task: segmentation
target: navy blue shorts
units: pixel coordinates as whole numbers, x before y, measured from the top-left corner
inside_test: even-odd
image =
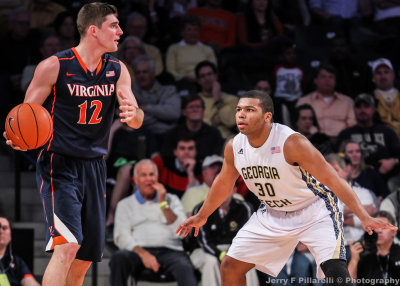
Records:
[[[74,158],[44,151],[39,156],[37,164],[36,178],[44,210],[44,213],[47,225],[46,232],[46,251],[52,251],[56,245],[75,242],[81,246],[75,258],[82,260],[97,262],[101,261],[102,254],[104,249],[105,237],[106,179],[106,164],[102,158],[89,160]]]

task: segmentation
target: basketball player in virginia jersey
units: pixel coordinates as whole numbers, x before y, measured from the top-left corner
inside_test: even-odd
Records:
[[[194,227],[196,237],[200,227],[206,223],[208,217],[229,195],[238,176],[242,176],[247,186],[262,202],[260,207],[238,233],[221,265],[222,286],[245,285],[245,273],[254,267],[273,276],[277,276],[299,241],[303,242],[310,250],[319,266],[317,276],[321,278],[325,276],[329,285],[351,285],[345,259],[342,223],[343,218],[338,206],[338,198],[346,204],[360,219],[365,230],[371,234],[375,228],[396,228],[391,225],[369,216],[348,184],[337,176],[335,171],[305,137],[285,126],[273,122],[273,101],[267,94],[259,91],[249,91],[239,100],[236,112],[236,123],[240,132],[225,147],[223,168],[216,178],[202,207],[196,215],[189,218],[176,230],[179,235],[187,235]]]
[[[139,109],[131,88],[131,80],[125,65],[107,53],[117,51],[118,42],[122,33],[117,16],[117,10],[115,6],[104,3],[94,2],[83,6],[78,14],[77,24],[81,39],[78,46],[61,52],[41,62],[36,69],[34,77],[26,93],[25,102],[32,102],[44,105],[53,117],[53,132],[52,136],[39,155],[37,166],[37,181],[44,208],[47,227],[46,236],[47,241],[46,250],[54,252],[44,274],[42,286],[69,285],[82,285],[86,273],[92,261],[101,261],[105,236],[105,186],[106,174],[105,163],[102,157],[106,154],[110,127],[113,119],[116,99],[120,103],[120,120],[133,128],[139,128],[143,120],[143,111]],[[11,141],[7,139],[6,143],[19,150]]]

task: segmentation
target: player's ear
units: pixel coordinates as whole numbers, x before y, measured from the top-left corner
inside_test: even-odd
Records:
[[[96,26],[95,25],[91,25],[90,27],[89,25],[88,32],[88,33],[92,35],[96,35]]]
[[[272,119],[272,113],[270,112],[266,112],[264,115],[264,120],[267,121],[271,121]]]

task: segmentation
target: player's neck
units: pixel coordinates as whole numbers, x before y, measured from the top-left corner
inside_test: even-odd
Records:
[[[82,42],[77,46],[76,45],[75,49],[86,66],[90,71],[94,71],[97,67],[101,58],[104,53],[104,51],[100,49],[93,48],[92,49],[88,43],[82,43]]]
[[[251,134],[248,134],[246,135],[251,146],[255,148],[261,147],[267,140],[270,134],[272,128],[272,124],[268,124],[266,128],[266,132],[260,131],[262,132],[255,132]]]

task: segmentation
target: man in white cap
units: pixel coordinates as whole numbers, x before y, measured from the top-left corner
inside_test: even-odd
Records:
[[[372,69],[373,75],[373,79],[372,79],[376,86],[374,93],[374,97],[376,98],[377,102],[377,110],[383,123],[391,127],[395,131],[398,136],[400,136],[400,92],[394,86],[395,75],[393,67],[391,63],[388,59],[384,58],[380,58],[370,63]]]

